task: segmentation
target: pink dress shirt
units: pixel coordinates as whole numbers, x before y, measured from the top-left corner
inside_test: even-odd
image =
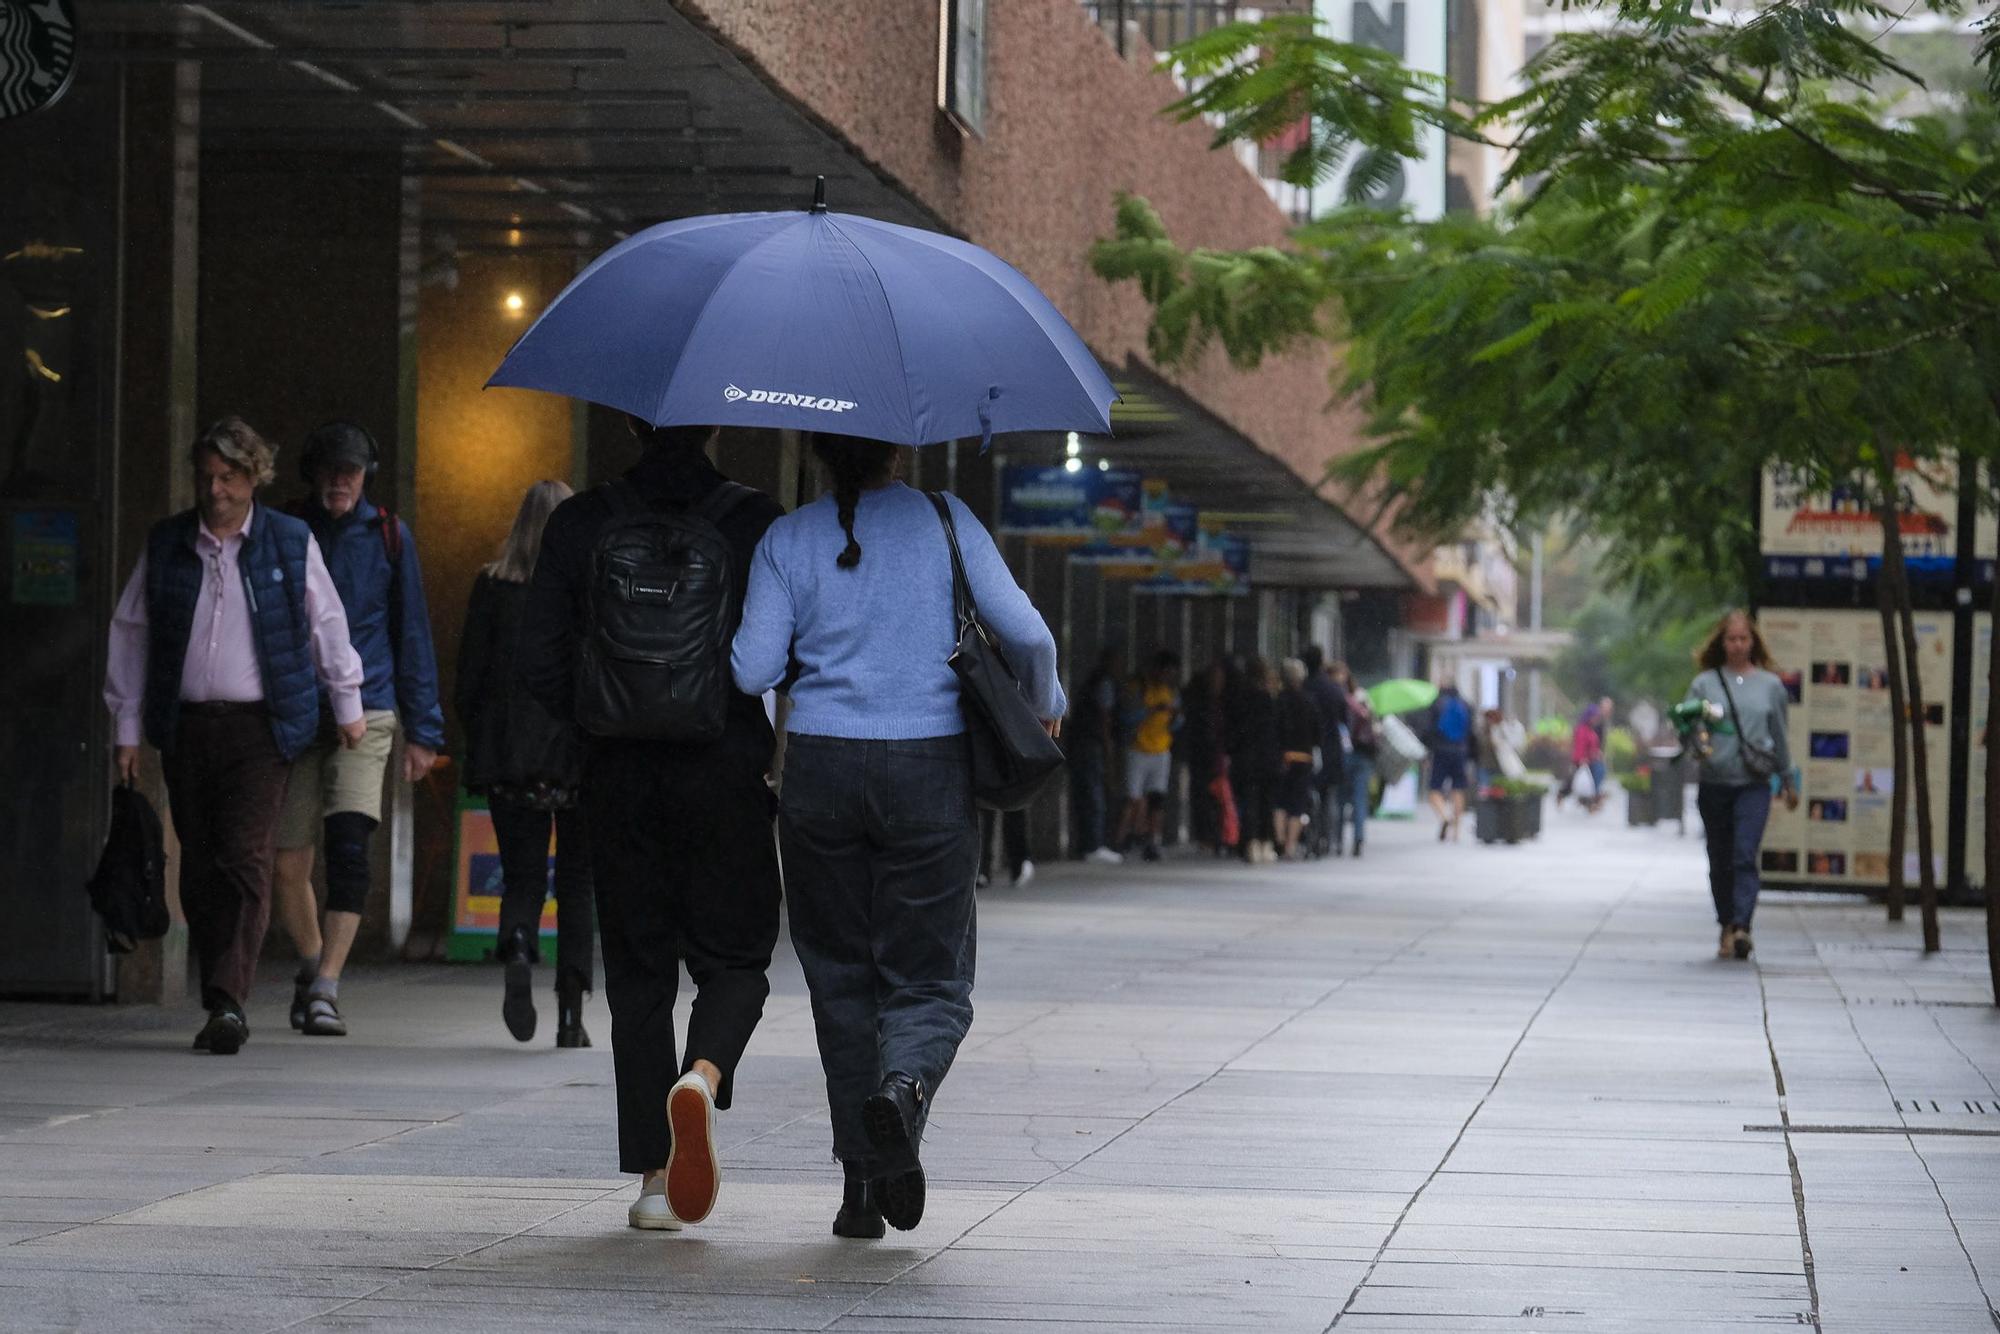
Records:
[[[258,515],[254,504],[240,532],[219,540],[198,522],[194,546],[204,569],[183,668],[180,699],[190,702],[256,702],[265,696],[238,560],[243,543]],[[344,725],[363,718],[360,694],[364,676],[361,661],[351,645],[345,613],[316,541],[308,543],[305,605],[314,660],[321,686],[328,692],[336,722]],[[115,720],[116,745],[137,746],[142,738],[142,714],[149,645],[145,557],[143,553],[120,598],[111,623],[105,701]]]

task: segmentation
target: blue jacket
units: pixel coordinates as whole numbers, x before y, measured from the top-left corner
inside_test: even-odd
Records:
[[[286,761],[295,758],[316,738],[319,717],[318,689],[305,604],[307,553],[312,537],[305,523],[259,505],[239,558],[267,706],[275,742]],[[143,714],[145,737],[161,752],[171,751],[177,731],[182,674],[204,570],[195,548],[198,514],[192,509],[155,524],[148,538],[146,593],[149,640]]]
[[[347,516],[335,520],[312,499],[301,513],[319,543],[348,620],[351,640],[366,673],[361,697],[364,710],[395,710],[409,741],[440,752],[446,744],[436,660],[415,544],[408,527],[396,519],[401,551],[393,569],[382,529],[386,516],[364,496]],[[400,625],[392,625],[392,584],[400,588]]]

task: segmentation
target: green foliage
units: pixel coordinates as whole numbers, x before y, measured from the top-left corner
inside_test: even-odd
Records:
[[[1501,777],[1491,785],[1505,798],[1539,801],[1549,790],[1548,785],[1532,780]]]
[[[1568,627],[1574,639],[1554,664],[1553,676],[1560,691],[1578,701],[1609,697],[1625,708],[1643,699],[1663,707],[1681,699],[1693,674],[1692,653],[1709,632],[1719,611],[1736,600],[1724,596],[1685,607],[1669,597],[1645,599],[1619,591],[1603,591],[1590,599]]]
[[[1619,784],[1628,794],[1636,796],[1650,794],[1652,787],[1652,773],[1649,768],[1635,767],[1630,773],[1620,773]]]
[[[1637,743],[1631,732],[1623,727],[1612,727],[1606,735],[1604,746],[1606,762],[1611,772],[1623,779],[1637,771],[1640,761],[1640,755]]]
[[[1699,588],[1738,601],[1755,554],[1754,497],[1763,468],[1781,461],[1824,480],[1859,472],[1882,441],[1922,457],[1956,449],[1992,455],[2000,435],[2000,115],[1990,97],[1902,120],[1872,100],[1875,87],[1918,77],[1844,19],[1896,16],[1867,0],[1777,0],[1743,22],[1720,21],[1701,0],[1591,0],[1639,26],[1558,37],[1530,63],[1521,93],[1500,104],[1471,108],[1418,78],[1383,68],[1381,54],[1329,41],[1299,18],[1225,28],[1169,58],[1197,87],[1174,113],[1210,116],[1222,139],[1267,137],[1310,106],[1329,137],[1293,175],[1318,181],[1349,148],[1399,152],[1419,124],[1467,137],[1506,136],[1519,202],[1489,219],[1453,216],[1429,224],[1368,208],[1343,208],[1296,232],[1290,250],[1180,251],[1143,200],[1122,200],[1116,232],[1093,255],[1100,274],[1138,281],[1154,309],[1153,354],[1172,365],[1192,360],[1216,341],[1244,367],[1310,339],[1340,343],[1345,371],[1337,389],[1365,409],[1371,443],[1336,467],[1339,482],[1393,511],[1407,535],[1445,537],[1484,515],[1527,525],[1562,519],[1606,544],[1607,572],[1652,605]],[[1634,653],[1626,668],[1663,700],[1664,667]],[[1962,13],[1956,0],[1918,0],[1917,9]]]

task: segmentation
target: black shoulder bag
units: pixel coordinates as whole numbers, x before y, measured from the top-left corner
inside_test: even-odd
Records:
[[[981,621],[963,564],[953,518],[941,492],[926,492],[940,516],[950,551],[954,584],[955,647],[948,662],[958,680],[972,763],[972,786],[977,803],[988,810],[1011,811],[1025,809],[1061,770],[1065,757],[1026,698],[1002,650]]]
[[[1744,730],[1723,668],[1716,668],[1718,680],[1724,691],[1745,769],[1756,779],[1767,780],[1779,770],[1779,760],[1775,753],[1750,743]]]

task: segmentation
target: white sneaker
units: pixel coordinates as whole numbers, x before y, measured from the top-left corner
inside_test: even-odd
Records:
[[[1101,864],[1111,865],[1122,864],[1124,859],[1122,855],[1108,846],[1101,845],[1086,855],[1086,860]]]
[[[1030,860],[1024,859],[1018,871],[1013,878],[1012,885],[1017,888],[1030,882],[1036,874],[1034,863]]]
[[[634,1229],[679,1231],[683,1224],[673,1214],[667,1203],[665,1192],[664,1177],[655,1177],[645,1183],[639,1197],[628,1207],[628,1225]]]
[[[666,1198],[671,1214],[684,1224],[700,1223],[710,1214],[719,1191],[720,1169],[714,1145],[714,1100],[706,1080],[698,1073],[690,1070],[670,1089],[666,1111],[672,1135],[670,1156],[664,1176]]]

